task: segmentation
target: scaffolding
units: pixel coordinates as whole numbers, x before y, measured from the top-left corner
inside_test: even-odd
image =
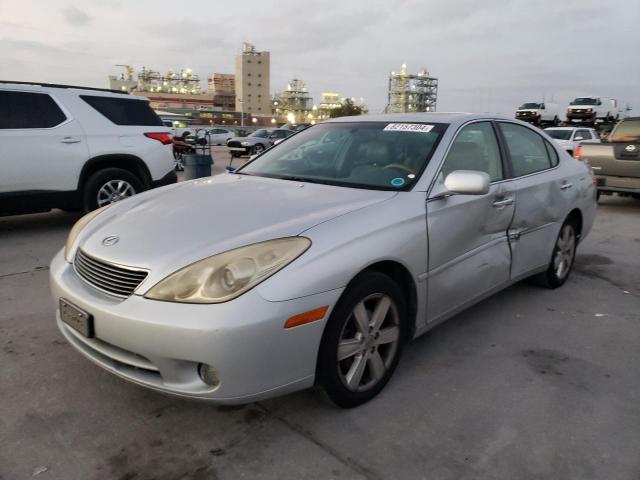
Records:
[[[291,123],[307,121],[313,117],[313,100],[307,89],[305,82],[298,79],[293,79],[288,82],[286,91],[279,93],[274,97],[272,111],[275,116],[284,117]]]
[[[384,112],[389,113],[432,112],[436,111],[438,79],[430,76],[429,72],[423,68],[416,74],[409,74],[407,68],[407,64],[402,64],[400,72],[391,72],[389,76],[388,89],[388,101]]]

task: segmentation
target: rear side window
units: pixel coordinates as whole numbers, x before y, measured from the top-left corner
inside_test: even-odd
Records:
[[[82,95],[79,97],[116,125],[137,126],[163,126],[162,120],[158,116],[151,108],[148,101],[128,98],[107,97]]]
[[[551,163],[551,164],[554,168],[559,162],[559,157],[556,150],[555,149],[550,143],[545,140],[545,146],[547,150]]]
[[[530,174],[550,168],[551,164],[548,151],[544,141],[542,137],[530,129],[516,124],[506,123],[500,123],[500,128],[505,139],[513,170],[513,175],[517,177]]]
[[[63,123],[66,119],[65,115],[57,104],[48,94],[40,93],[5,91],[0,91],[0,129],[22,129],[51,128]]]

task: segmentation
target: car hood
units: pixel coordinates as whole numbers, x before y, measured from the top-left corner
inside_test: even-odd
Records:
[[[359,189],[232,174],[223,174],[149,191],[113,205],[90,222],[75,242],[88,254],[113,263],[149,269],[151,273],[146,284],[151,285],[176,270],[203,258],[241,246],[272,239],[298,235],[316,225],[349,212],[392,198],[397,192]],[[107,236],[119,236],[118,242],[110,246],[102,245]]]

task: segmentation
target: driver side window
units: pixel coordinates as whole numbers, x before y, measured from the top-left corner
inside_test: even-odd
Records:
[[[445,178],[450,173],[456,170],[470,170],[486,172],[492,181],[502,180],[504,177],[500,152],[494,130],[490,122],[478,122],[466,126],[457,135],[447,155],[441,170]]]

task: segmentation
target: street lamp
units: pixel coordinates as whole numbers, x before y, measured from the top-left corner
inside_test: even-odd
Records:
[[[241,126],[244,126],[244,105],[243,107],[244,101],[241,99],[237,99],[238,103],[240,103],[241,111]]]

